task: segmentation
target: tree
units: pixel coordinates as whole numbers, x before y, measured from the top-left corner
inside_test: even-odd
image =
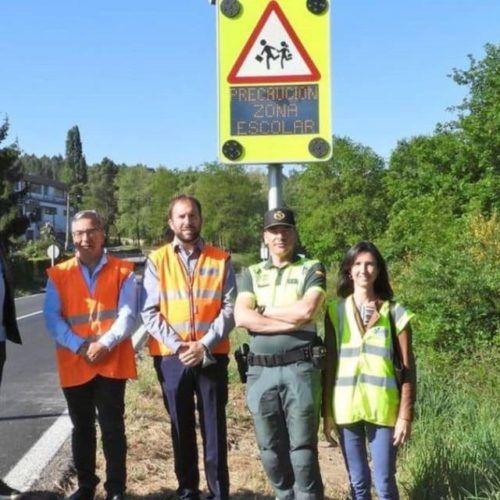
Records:
[[[180,176],[178,171],[170,170],[160,166],[152,175],[151,186],[151,204],[148,221],[149,231],[153,239],[159,242],[163,240],[167,229],[167,211],[170,200],[174,195],[179,193],[179,188]]]
[[[469,184],[462,174],[464,168],[463,143],[459,134],[452,132],[444,132],[429,136],[420,136],[407,140],[400,141],[391,156],[388,170],[385,177],[385,184],[388,196],[393,202],[389,209],[388,224],[382,243],[385,255],[390,260],[403,257],[409,253],[417,253],[431,251],[441,241],[446,241],[448,228],[467,210],[469,199]]]
[[[34,155],[27,155],[25,154],[20,156],[18,160],[20,167],[25,174],[35,174],[55,180],[61,180],[64,167],[64,159],[60,155],[49,157],[44,155],[40,158]]]
[[[134,239],[140,247],[142,239],[151,239],[151,232],[148,224],[151,208],[150,204],[151,198],[151,181],[153,177],[153,171],[141,165],[130,167],[120,167],[117,177],[117,185],[118,191],[117,196],[118,210],[117,227],[120,235]]]
[[[13,236],[19,236],[25,232],[28,226],[29,222],[27,218],[21,214],[19,203],[25,194],[25,191],[15,191],[15,186],[22,176],[22,172],[17,161],[19,154],[19,150],[16,144],[0,148],[0,244],[5,247],[9,247],[9,238]],[[0,127],[0,144],[5,140],[8,134],[9,125],[6,119]]]
[[[117,193],[116,179],[118,172],[118,166],[112,161],[105,157],[101,163],[89,168],[88,173],[88,181],[83,200],[83,205],[87,208],[95,209],[103,216],[106,221],[108,235],[111,229],[114,225],[117,214]]]
[[[203,234],[206,239],[220,246],[236,251],[250,252],[258,249],[261,231],[261,218],[266,206],[265,194],[262,190],[260,182],[246,172],[242,166],[226,166],[215,163],[205,164],[196,181],[194,193],[201,202],[203,211]]]
[[[65,165],[63,173],[63,180],[69,187],[69,192],[71,201],[71,205],[78,209],[81,207],[83,194],[87,183],[87,165],[82,152],[82,145],[78,126],[74,126],[67,132],[66,146]]]
[[[345,138],[334,138],[332,160],[306,165],[304,170],[294,174],[287,184],[287,197],[290,206],[296,210],[301,241],[311,255],[327,264],[339,261],[348,247],[360,240],[367,239],[372,240],[380,236],[385,227],[387,210],[387,201],[383,184],[384,168],[384,161],[370,149]]]
[[[473,208],[478,208],[482,211],[489,213],[499,209],[500,195],[500,124],[500,44],[485,44],[485,56],[479,61],[469,54],[470,67],[466,70],[454,69],[451,76],[458,85],[469,87],[469,93],[464,99],[461,104],[451,109],[458,112],[458,119],[440,128],[448,128],[459,133],[463,140],[464,163],[466,167],[460,177],[468,182]]]

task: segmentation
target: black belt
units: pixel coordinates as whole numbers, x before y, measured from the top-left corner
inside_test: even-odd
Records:
[[[286,365],[301,361],[312,361],[312,349],[310,345],[291,350],[283,353],[269,354],[255,354],[251,352],[248,353],[248,365],[253,366],[273,367]]]

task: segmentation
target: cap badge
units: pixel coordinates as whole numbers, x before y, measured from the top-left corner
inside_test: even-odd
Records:
[[[278,221],[283,221],[281,220],[285,219],[285,214],[283,211],[279,210],[273,214],[273,218]]]

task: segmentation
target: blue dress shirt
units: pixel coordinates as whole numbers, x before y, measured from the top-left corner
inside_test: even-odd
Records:
[[[143,283],[142,296],[142,320],[148,332],[156,339],[176,353],[182,341],[178,334],[168,323],[160,313],[160,283],[157,270],[154,264],[148,259],[146,265]],[[229,333],[234,327],[234,300],[236,293],[236,281],[234,271],[231,263],[229,260],[223,287],[222,303],[221,310],[210,326],[207,332],[199,341],[210,351],[221,340],[227,337]],[[202,240],[198,240],[193,251],[188,254],[178,239],[171,243],[191,275],[194,271],[198,259],[204,244]]]
[[[110,350],[133,333],[138,311],[139,289],[134,273],[132,271],[120,288],[118,303],[118,316],[109,330],[99,338],[99,342]],[[85,338],[73,332],[61,313],[62,304],[56,287],[49,277],[47,283],[44,307],[44,313],[46,326],[50,334],[56,343],[76,353],[85,342]],[[104,253],[93,272],[79,261],[80,270],[91,294],[95,291],[98,275],[107,262],[107,257]]]

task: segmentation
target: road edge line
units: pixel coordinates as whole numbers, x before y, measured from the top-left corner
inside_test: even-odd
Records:
[[[31,487],[65,442],[71,433],[72,425],[68,414],[65,412],[46,430],[38,440],[9,472],[4,479],[7,484],[22,491],[27,491]]]

